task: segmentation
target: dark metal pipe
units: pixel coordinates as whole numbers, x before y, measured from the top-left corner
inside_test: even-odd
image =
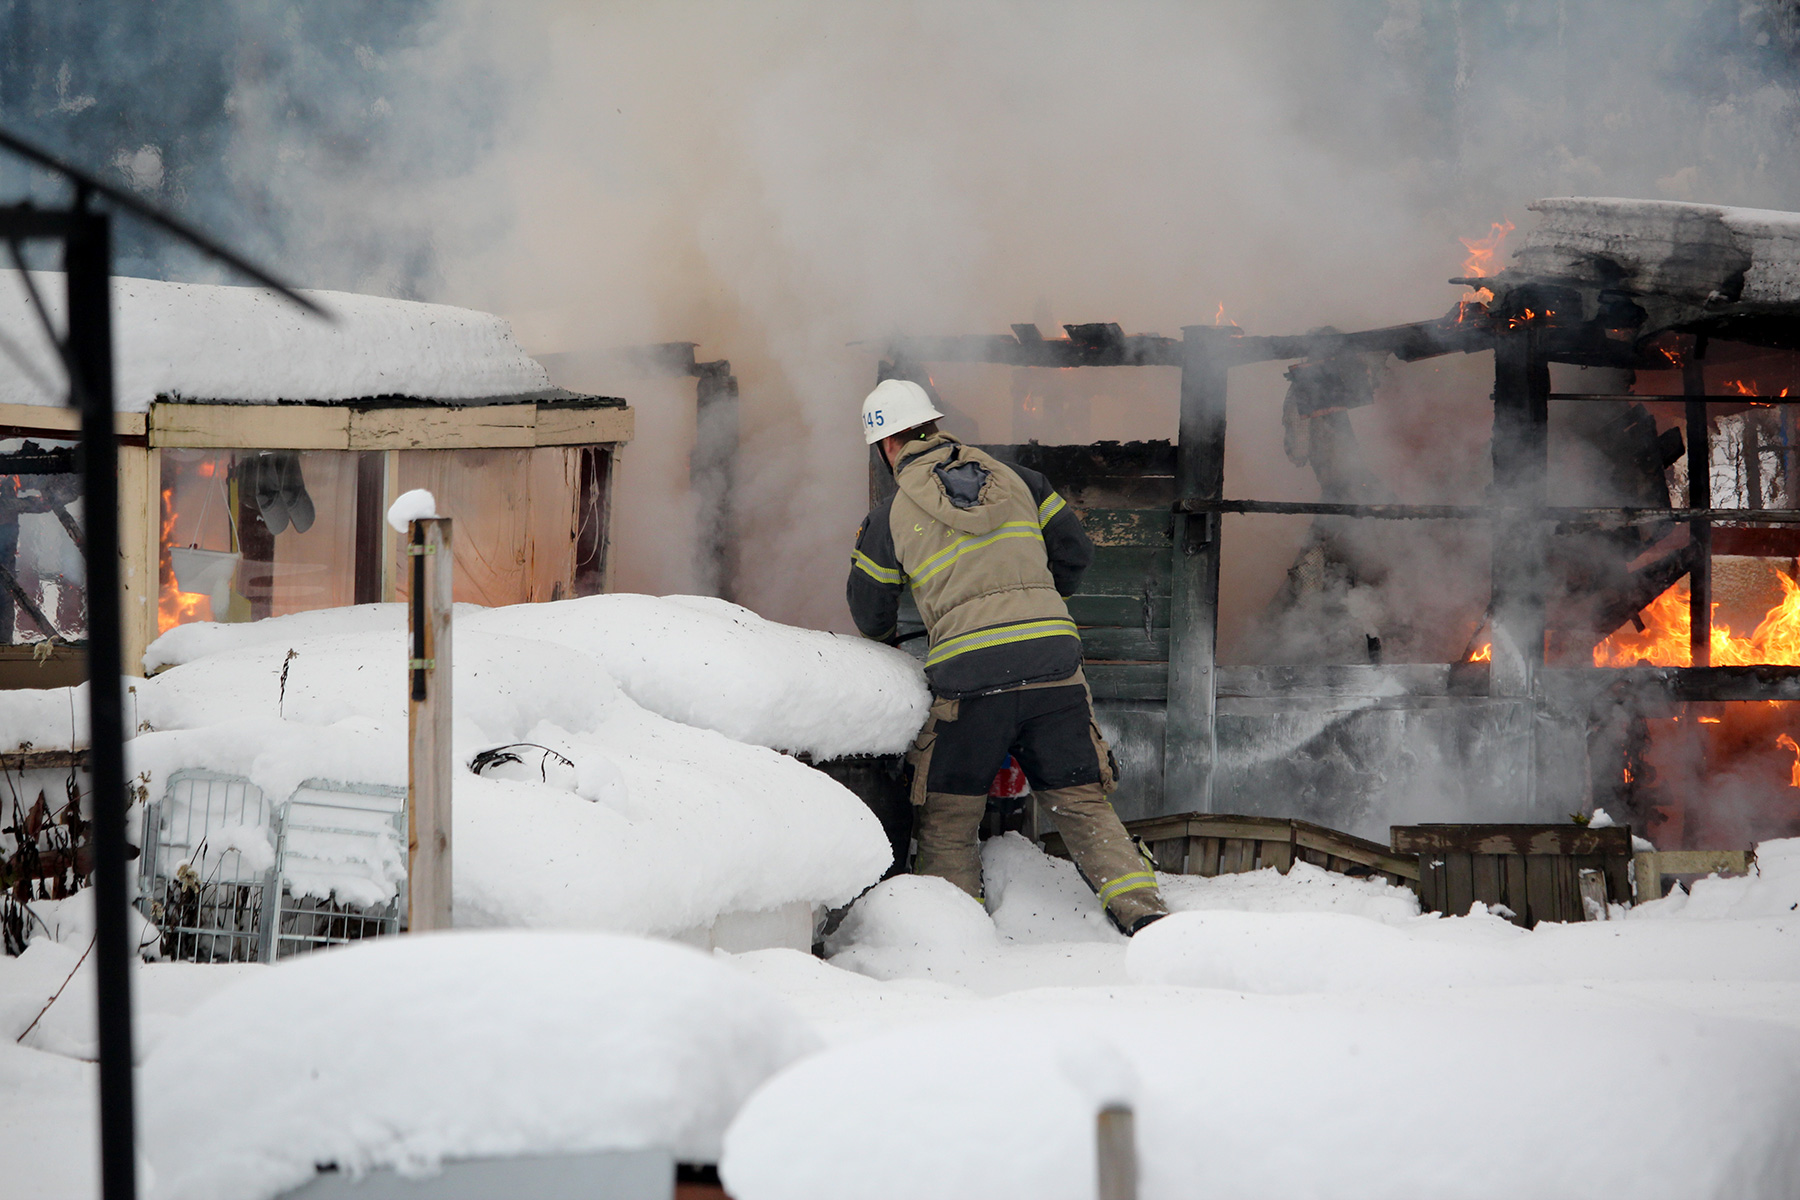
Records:
[[[1710,462],[1710,442],[1704,374],[1704,359],[1707,348],[1707,336],[1698,335],[1683,363],[1689,506],[1695,509],[1711,509]],[[1696,550],[1690,576],[1690,638],[1691,666],[1710,667],[1711,618],[1711,524],[1703,519],[1689,522],[1690,538]]]
[[[88,655],[94,876],[102,1195],[108,1200],[134,1200],[135,1190],[132,999],[127,854],[122,673],[122,615],[120,597],[117,454],[114,420],[109,218],[103,214],[83,211],[74,214],[65,247],[72,402],[79,406],[82,421],[86,575],[89,629]],[[78,204],[85,210],[88,197],[84,191]]]

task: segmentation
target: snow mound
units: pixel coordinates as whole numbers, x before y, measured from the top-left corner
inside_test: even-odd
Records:
[[[1800,1035],[1778,1027],[1651,1010],[1621,1011],[1572,997],[1442,999],[1427,1003],[1327,998],[1248,1001],[1233,994],[1162,988],[1086,989],[1027,992],[994,1002],[980,1018],[835,1046],[786,1070],[750,1099],[727,1132],[720,1173],[736,1200],[883,1200],[929,1196],[1091,1200],[1095,1193],[1095,1116],[1107,1091],[1132,1092],[1143,1200],[1175,1200],[1199,1194],[1224,1200],[1423,1195],[1455,1200],[1585,1194],[1764,1200],[1789,1196],[1800,1161]],[[1623,1072],[1657,1102],[1639,1105],[1596,1102],[1593,1090],[1569,1081],[1619,1078]],[[1479,1082],[1467,1088],[1395,1085],[1423,1062],[1429,1079]]]
[[[323,1163],[355,1174],[383,1166],[426,1174],[444,1159],[667,1147],[681,1161],[714,1162],[724,1129],[743,1100],[765,1079],[815,1048],[817,1039],[798,1017],[754,981],[687,948],[606,935],[465,933],[401,938],[308,955],[258,973],[208,1000],[166,1037],[141,1070],[145,1147],[153,1170],[152,1196],[200,1200],[260,1200],[305,1183]]]
[[[87,685],[83,683],[72,687],[45,689],[0,690],[0,750],[85,748],[89,741],[89,705]],[[141,682],[127,678],[127,686]]]
[[[1303,861],[1296,861],[1284,875],[1273,868],[1216,876],[1158,875],[1164,898],[1172,911],[1230,910],[1262,912],[1335,912],[1393,924],[1406,924],[1419,916],[1418,896],[1410,887],[1394,886],[1377,877],[1360,878],[1332,872]]]
[[[1121,1064],[1108,1080],[1095,1063],[1117,1062],[1118,1052],[1092,1035],[1030,1023],[990,1019],[923,1026],[841,1046],[786,1071],[752,1097],[726,1135],[721,1171],[724,1188],[737,1200],[817,1200],[874,1197],[982,1197],[989,1200],[1092,1199],[1096,1174],[1093,1129],[1097,1073],[1102,1087],[1132,1072]]]
[[[253,402],[336,401],[387,396],[454,401],[549,392],[548,373],[518,346],[508,322],[491,314],[449,306],[330,291],[303,292],[332,315],[330,322],[311,315],[267,289],[116,277],[112,280],[118,409],[141,412],[158,399]],[[47,348],[17,271],[0,271],[0,326],[29,361],[30,369],[0,374],[0,404],[63,405],[67,397],[42,383],[61,379],[61,369]],[[67,286],[61,273],[33,272],[33,280],[60,326]]]
[[[526,764],[504,779],[457,772],[453,801],[454,905],[461,925],[584,928],[668,935],[705,931],[722,914],[844,903],[880,876],[892,857],[877,820],[857,798],[832,779],[789,757],[648,712],[622,693],[600,661],[576,648],[507,632],[511,624],[473,622],[470,607],[455,616],[453,753],[462,765],[494,747],[512,746]],[[129,743],[131,769],[158,799],[174,771],[199,767],[248,777],[277,805],[308,779],[404,786],[407,718],[404,612],[397,604],[312,613],[238,626],[185,626],[160,639],[152,656],[178,664],[137,685],[137,719],[151,729]],[[684,686],[703,692],[711,682],[695,675]]]
[[[386,518],[388,525],[399,533],[407,533],[411,521],[438,518],[435,496],[427,489],[414,489],[400,495],[387,511]]]
[[[1123,943],[1123,936],[1110,924],[1091,889],[1082,881],[1072,861],[1049,856],[1020,834],[1010,833],[983,843],[983,883],[988,909],[998,934],[1009,943],[1105,942]]]
[[[777,624],[718,598],[615,594],[483,610],[458,619],[458,630],[502,632],[546,641],[594,656],[635,702],[674,721],[718,731],[733,739],[823,760],[847,755],[899,753],[909,745],[924,721],[931,698],[918,662],[903,652],[867,640]]]
[[[860,958],[887,951],[906,951],[928,946],[937,949],[983,949],[999,944],[994,924],[980,904],[948,880],[930,876],[898,875],[880,883],[858,899],[835,933],[827,941],[826,950],[842,959],[835,965],[850,966]]]
[[[1498,982],[1506,973],[1505,966],[1480,948],[1418,939],[1380,922],[1339,913],[1269,913],[1216,911],[1175,913],[1131,939],[1126,966],[1134,982],[1181,985],[1268,994],[1394,989]]]
[[[1689,893],[1676,891],[1661,899],[1634,908],[1629,915],[1633,918],[1665,918],[1677,915],[1686,919],[1747,919],[1789,916],[1800,909],[1800,837],[1763,842],[1756,847],[1756,867],[1748,876],[1727,878],[1713,877],[1696,881]]]

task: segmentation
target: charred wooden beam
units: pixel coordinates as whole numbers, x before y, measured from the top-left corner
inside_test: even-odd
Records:
[[[1219,583],[1219,544],[1216,515],[1198,510],[1174,516],[1166,732],[1163,763],[1165,804],[1208,811],[1212,802],[1212,777],[1216,764],[1216,653]],[[1197,326],[1184,328],[1180,419],[1176,455],[1176,494],[1179,501],[1211,501],[1223,496],[1227,399],[1232,333],[1222,328]]]
[[[1703,369],[1708,340],[1701,336],[1695,338],[1691,351],[1683,361],[1689,506],[1696,509],[1711,508],[1710,441]],[[1710,665],[1712,617],[1711,522],[1704,520],[1694,520],[1689,522],[1690,540],[1696,551],[1690,573],[1690,647],[1692,665],[1702,667]]]
[[[1747,526],[1800,524],[1800,509],[1683,508],[1652,508],[1589,506],[1428,505],[1422,504],[1259,501],[1236,499],[1182,499],[1172,506],[1177,513],[1207,512],[1241,514],[1341,516],[1397,520],[1510,520],[1527,519],[1578,528],[1689,521],[1732,522]]]

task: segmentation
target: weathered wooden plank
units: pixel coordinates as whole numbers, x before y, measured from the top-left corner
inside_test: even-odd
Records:
[[[1081,592],[1066,598],[1065,602],[1071,617],[1079,627],[1111,626],[1142,629],[1147,601],[1142,595],[1117,596],[1092,594]],[[1168,628],[1171,600],[1166,596],[1151,596],[1148,600],[1151,628]]]
[[[1171,555],[1166,548],[1152,549],[1146,548],[1101,546],[1096,548],[1093,562],[1081,578],[1079,589],[1082,594],[1126,596],[1139,599],[1146,591],[1155,596],[1169,596],[1171,588]]]
[[[1145,661],[1166,663],[1168,655],[1169,637],[1167,629],[1153,629],[1147,636],[1141,628],[1119,627],[1091,627],[1080,630],[1084,658],[1090,661]]]
[[[1078,513],[1083,527],[1096,547],[1145,547],[1166,549],[1170,546],[1173,515],[1168,509],[1124,509],[1090,508]]]
[[[1445,861],[1441,858],[1422,855],[1419,861],[1419,896],[1422,911],[1435,912],[1445,912],[1444,877]]]
[[[81,427],[81,415],[78,409],[66,407],[59,403],[51,405],[0,404],[0,428],[12,435],[28,436],[35,434],[51,437],[61,434],[78,434]],[[116,412],[114,419],[115,432],[121,437],[142,438],[146,432],[146,414],[134,412]]]
[[[1196,837],[1190,839],[1189,858],[1191,874],[1208,877],[1216,876],[1220,871],[1221,838],[1213,837]],[[1197,859],[1198,867],[1193,866]]]
[[[576,408],[539,405],[536,411],[535,444],[541,446],[566,445],[586,445],[630,442],[635,431],[635,412],[627,407]]]
[[[1187,860],[1189,839],[1185,835],[1148,841],[1152,855],[1161,870],[1171,873],[1188,873]]]
[[[1167,690],[1167,665],[1160,663],[1089,663],[1083,668],[1091,691],[1096,700],[1153,700],[1166,698]]]
[[[1398,826],[1390,828],[1393,850],[1403,853],[1443,853],[1447,852],[1531,855],[1630,854],[1630,831],[1623,827],[1592,829],[1576,825],[1463,824]]]
[[[1354,862],[1411,879],[1418,877],[1416,857],[1396,854],[1377,843],[1296,819],[1293,823],[1295,841],[1297,845],[1319,849]]]
[[[1553,856],[1541,854],[1524,855],[1526,877],[1527,903],[1526,915],[1528,927],[1546,920],[1562,920],[1555,869],[1556,860]]]
[[[1513,913],[1512,921],[1523,926],[1528,923],[1529,903],[1525,858],[1519,855],[1496,856],[1501,868],[1502,878],[1502,901]]]
[[[1659,855],[1653,851],[1635,854],[1632,861],[1633,901],[1639,904],[1662,898],[1661,873],[1658,862]]]
[[[1594,868],[1580,868],[1577,874],[1577,886],[1584,920],[1610,920],[1606,882],[1601,870]]]
[[[536,444],[536,412],[534,404],[509,404],[453,407],[418,406],[353,410],[349,413],[348,448],[358,450],[384,450],[507,447],[529,447]]]
[[[86,768],[90,751],[87,747],[74,749],[55,749],[0,752],[0,770],[17,772],[26,770],[51,769]]]
[[[311,449],[349,449],[350,411],[341,406],[309,405],[154,403],[149,414],[148,440],[150,445],[195,448]]]
[[[1228,837],[1221,839],[1220,874],[1232,874],[1246,872],[1254,868],[1255,862],[1256,843],[1254,839]]]
[[[1263,840],[1258,843],[1259,851],[1259,866],[1264,867],[1272,867],[1285,875],[1290,869],[1293,861],[1294,845],[1289,841]]]
[[[1657,868],[1661,875],[1704,874],[1746,875],[1755,856],[1744,851],[1698,850],[1656,852]]]
[[[1484,854],[1471,856],[1473,898],[1491,906],[1502,902],[1501,856]]]

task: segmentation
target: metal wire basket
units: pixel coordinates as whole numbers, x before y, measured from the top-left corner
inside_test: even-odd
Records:
[[[282,805],[271,804],[261,789],[244,777],[189,768],[171,775],[162,798],[146,806],[139,874],[139,907],[161,929],[160,957],[193,962],[272,961],[308,950],[399,932],[405,922],[406,812],[404,789],[317,779],[307,780]]]

